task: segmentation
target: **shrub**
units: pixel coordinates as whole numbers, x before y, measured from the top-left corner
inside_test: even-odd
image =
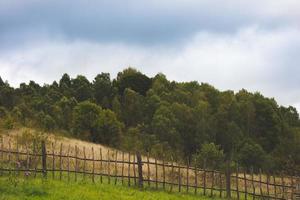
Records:
[[[224,160],[224,155],[223,150],[221,150],[219,146],[214,144],[215,143],[206,143],[204,144],[203,144],[200,150],[194,157],[196,163],[199,167],[203,167],[204,165],[206,168],[217,169],[215,168],[220,168]]]

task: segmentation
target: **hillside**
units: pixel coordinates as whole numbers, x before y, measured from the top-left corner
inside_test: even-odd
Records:
[[[279,195],[289,198],[294,194],[294,184],[300,181],[298,177],[293,177],[280,174],[267,174],[248,172],[243,169],[232,169],[230,176],[229,186],[226,181],[226,172],[207,169],[196,168],[192,165],[188,166],[168,160],[159,160],[143,155],[140,160],[140,164],[137,162],[138,156],[133,153],[125,152],[119,149],[110,148],[102,145],[83,141],[62,136],[57,133],[42,133],[37,130],[25,128],[6,131],[1,131],[0,138],[0,174],[9,181],[11,185],[18,184],[25,176],[27,181],[33,178],[47,177],[45,180],[60,180],[72,182],[87,183],[103,183],[112,185],[133,186],[139,185],[139,176],[141,178],[144,188],[176,192],[193,193],[210,196],[223,197],[229,193],[225,192],[229,188],[231,192],[231,196],[235,196],[239,199],[239,195],[244,193],[251,197],[256,196],[272,198]],[[46,141],[46,145],[47,155],[44,155],[41,145],[41,141]],[[36,186],[38,191],[40,186]],[[21,186],[17,188],[23,190]],[[11,190],[6,193],[11,194]],[[40,194],[34,194],[36,197]]]
[[[255,171],[283,172],[292,174],[300,168],[300,123],[298,111],[293,106],[286,107],[278,105],[275,99],[266,97],[258,92],[252,93],[244,89],[237,92],[231,91],[221,91],[206,83],[169,81],[162,73],[151,78],[131,67],[118,73],[116,79],[112,79],[108,73],[100,73],[92,82],[82,75],[72,78],[65,73],[60,80],[42,86],[33,81],[20,84],[19,88],[14,88],[0,78],[0,126],[7,130],[19,127],[28,127],[41,130],[45,132],[58,132],[67,133],[68,136],[95,143],[99,143],[126,151],[131,152],[139,151],[146,155],[148,153],[153,157],[165,158],[169,160],[174,159],[184,163],[192,163],[200,167],[206,166],[212,169],[221,169],[226,160],[248,169],[253,167]]]

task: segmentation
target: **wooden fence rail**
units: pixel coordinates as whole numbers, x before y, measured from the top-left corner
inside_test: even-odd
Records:
[[[65,152],[62,143],[56,152],[54,145],[48,145],[48,150],[45,142],[41,142],[39,147],[35,144],[31,146],[27,145],[23,149],[18,143],[13,150],[9,141],[7,141],[8,146],[3,144],[3,139],[0,139],[0,175],[10,174],[15,173],[19,175],[23,173],[26,177],[40,174],[45,178],[49,178],[49,173],[51,178],[60,180],[67,176],[68,181],[71,181],[71,175],[74,175],[74,181],[78,181],[78,176],[81,175],[83,179],[90,177],[92,182],[96,182],[98,178],[102,184],[104,176],[109,184],[115,184],[119,183],[124,184],[127,180],[128,186],[135,185],[139,187],[151,187],[168,191],[175,191],[182,192],[206,195],[214,197],[224,197],[238,199],[254,199],[258,198],[269,199],[288,199],[295,200],[298,198],[300,187],[300,177],[294,176],[277,176],[268,174],[266,175],[261,172],[254,174],[252,169],[250,174],[238,167],[233,171],[228,168],[225,172],[215,170],[203,169],[189,165],[181,165],[173,161],[169,162],[165,160],[161,160],[150,158],[149,155],[145,157],[138,152],[134,154],[117,151],[108,150],[106,156],[104,156],[102,149],[91,149],[91,155],[88,155],[85,147],[81,149],[76,145],[72,153],[70,145]]]

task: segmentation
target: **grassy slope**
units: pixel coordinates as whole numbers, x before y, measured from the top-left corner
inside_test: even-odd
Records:
[[[38,199],[45,200],[100,200],[155,200],[157,199],[162,200],[177,200],[181,199],[190,200],[209,199],[208,197],[198,196],[189,194],[169,193],[161,191],[145,190],[140,190],[136,188],[118,185],[109,185],[105,183],[101,184],[100,183],[94,184],[87,182],[76,182],[78,183],[64,181],[52,180],[47,180],[45,181],[40,178],[27,180],[21,179],[10,179],[7,177],[0,177],[0,200],[34,200]],[[17,182],[16,186],[13,185]]]

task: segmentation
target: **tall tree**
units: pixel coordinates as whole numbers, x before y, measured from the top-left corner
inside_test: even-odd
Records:
[[[97,134],[98,127],[100,115],[101,111],[102,113],[102,108],[95,104],[88,101],[85,101],[80,103],[74,108],[73,115],[73,130],[76,136],[81,137],[88,139]]]
[[[127,126],[135,126],[138,124],[143,122],[144,116],[145,107],[144,98],[143,96],[132,90],[127,88],[124,92],[122,107],[123,120]]]
[[[109,103],[112,96],[112,83],[110,79],[110,74],[108,73],[101,73],[96,76],[93,82],[93,86],[95,95],[96,102],[100,105],[105,108],[107,108],[109,107]]]
[[[92,88],[91,84],[87,78],[84,76],[80,75],[73,79],[72,80],[72,87],[74,91],[74,95],[77,101],[82,102],[80,101],[91,100],[92,98]]]
[[[142,95],[146,95],[146,92],[150,89],[151,85],[151,81],[152,82],[150,78],[138,71],[132,68],[128,68],[124,70],[123,71],[123,72],[118,73],[117,78],[115,82],[115,84],[118,89],[120,94],[122,95],[126,88],[129,88]]]

